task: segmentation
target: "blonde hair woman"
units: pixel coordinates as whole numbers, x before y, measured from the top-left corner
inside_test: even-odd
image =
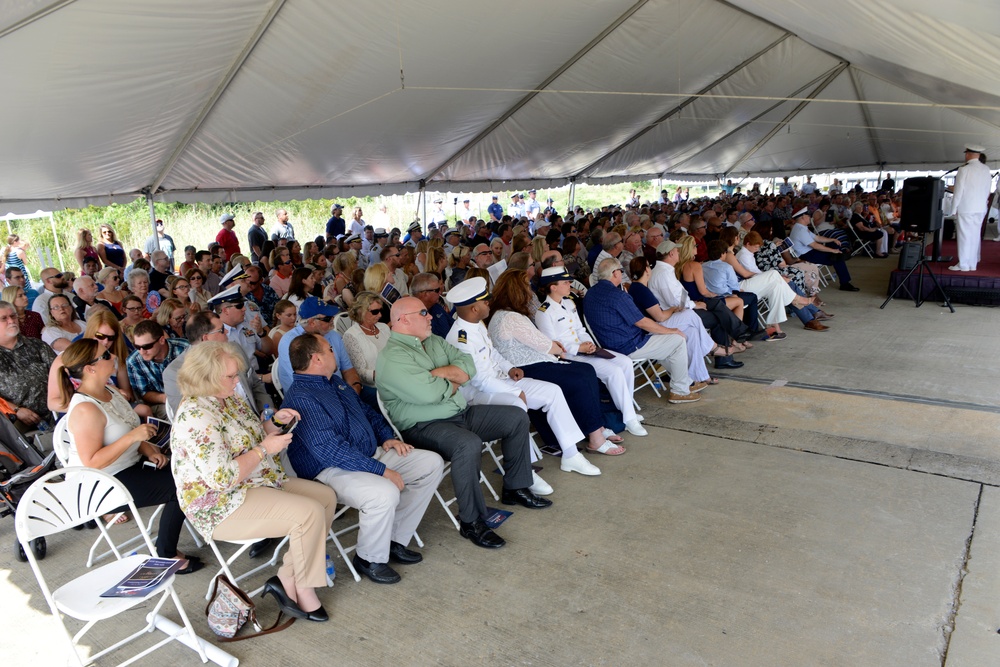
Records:
[[[684,236],[680,243],[678,251],[678,261],[675,267],[675,275],[688,292],[693,301],[702,301],[708,298],[719,298],[718,295],[708,289],[704,282],[703,270],[700,262],[695,261],[696,247],[696,239],[691,236]],[[740,297],[731,295],[724,298],[726,306],[731,310],[738,319],[743,320],[744,303]]]
[[[75,338],[82,334],[85,328],[85,322],[76,318],[76,313],[68,296],[64,294],[54,294],[47,303],[48,311],[47,325],[43,328],[41,338],[57,352],[61,352],[66,349]]]
[[[92,259],[96,261],[99,267],[101,266],[101,259],[97,249],[93,244],[93,236],[91,230],[84,228],[80,228],[77,233],[77,241],[74,254],[80,268],[81,274],[84,274],[83,267],[84,261],[88,259]]]
[[[362,290],[357,296],[348,313],[353,324],[343,335],[343,342],[353,365],[359,375],[362,385],[361,398],[370,404],[375,405],[375,366],[378,355],[388,342],[390,331],[389,326],[380,321],[384,313],[384,303],[377,293]]]
[[[264,422],[243,397],[235,393],[245,362],[233,343],[204,342],[189,348],[176,380],[182,397],[173,423],[171,446],[174,455],[171,462],[181,510],[202,534],[220,540],[256,540],[290,536],[289,546],[278,574],[266,582],[263,595],[272,594],[285,614],[318,622],[329,620],[314,589],[326,585],[325,544],[336,506],[336,495],[330,487],[313,481],[287,477],[277,457],[291,443],[292,433],[281,434],[279,425],[299,418],[298,412],[288,409],[277,410],[273,418]]]
[[[126,254],[124,248],[118,240],[114,229],[110,225],[102,224],[99,227],[99,237],[96,248],[100,259],[106,267],[114,268],[123,271],[126,265]]]
[[[185,338],[184,330],[188,312],[186,305],[176,298],[168,298],[162,302],[153,315],[153,317],[164,329],[168,338]]]

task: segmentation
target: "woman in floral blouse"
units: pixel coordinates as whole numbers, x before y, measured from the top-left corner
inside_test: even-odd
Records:
[[[264,593],[272,592],[285,614],[314,621],[329,620],[314,589],[325,584],[325,542],[336,508],[336,495],[327,485],[286,476],[276,456],[290,444],[291,434],[281,434],[279,425],[300,417],[294,410],[280,409],[270,421],[263,422],[243,397],[234,393],[245,367],[233,343],[204,342],[192,347],[186,354],[176,382],[183,397],[174,420],[171,439],[172,465],[181,509],[200,532],[217,540],[252,540],[290,536],[289,548],[278,574],[267,582]]]

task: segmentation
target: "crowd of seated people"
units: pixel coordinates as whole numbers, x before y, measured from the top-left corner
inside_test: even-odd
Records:
[[[102,225],[98,244],[88,229],[79,230],[75,253],[81,276],[45,267],[36,291],[25,266],[7,265],[0,299],[0,407],[20,430],[51,429],[58,418],[67,420],[72,462],[106,469],[126,483],[141,505],[166,504],[156,548],[161,555],[186,559],[182,574],[201,568],[197,557],[176,551],[181,518],[219,539],[266,539],[294,535],[285,563],[266,588],[288,613],[317,622],[328,618],[314,589],[322,584],[324,539],[337,500],[362,510],[355,568],[378,584],[402,580],[392,566],[422,560],[409,544],[448,461],[456,493],[461,536],[486,549],[506,543],[490,526],[479,481],[483,441],[499,440],[503,458],[502,503],[533,509],[549,508],[555,488],[532,470],[531,423],[561,460],[561,470],[594,477],[603,471],[589,459],[626,453],[621,431],[646,436],[635,394],[635,363],[654,362],[669,404],[694,403],[719,380],[708,368],[737,370],[756,341],[780,341],[790,312],[810,331],[827,331],[832,314],[822,310],[820,264],[834,268],[843,291],[855,291],[845,261],[859,242],[870,241],[882,257],[900,240],[898,202],[892,194],[724,192],[714,198],[687,200],[680,190],[648,203],[568,211],[565,218],[551,207],[529,219],[500,215],[425,228],[417,220],[403,229],[366,225],[357,210],[350,230],[299,243],[284,211],[269,236],[259,212],[248,235],[252,252],[245,256],[229,234],[203,251],[189,245],[176,271],[172,242],[126,253],[110,227]],[[173,460],[149,447],[142,419],[152,416],[173,419]],[[156,467],[157,475],[134,475],[144,458]],[[303,423],[288,436],[279,428],[294,418]],[[235,220],[224,215],[223,230],[231,233]],[[338,206],[330,222],[338,230]]]

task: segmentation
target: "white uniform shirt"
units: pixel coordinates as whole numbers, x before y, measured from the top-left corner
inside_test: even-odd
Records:
[[[953,190],[952,210],[957,214],[966,213],[985,213],[987,208],[987,200],[989,196],[992,180],[989,167],[982,163],[977,158],[973,158],[960,168],[957,173]]]
[[[561,343],[571,355],[577,355],[581,344],[594,342],[584,327],[583,322],[572,299],[564,298],[558,303],[548,297],[535,314],[534,319],[536,325],[540,331],[550,338]]]
[[[446,338],[447,342],[471,356],[476,366],[476,375],[461,390],[468,401],[468,385],[482,393],[508,393],[519,395],[521,391],[510,378],[508,373],[514,367],[495,348],[488,334],[486,326],[481,323],[472,323],[456,316],[455,321]]]

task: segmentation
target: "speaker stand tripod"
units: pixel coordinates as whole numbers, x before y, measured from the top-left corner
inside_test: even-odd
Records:
[[[947,293],[938,281],[937,277],[931,269],[929,259],[921,253],[921,258],[914,267],[910,270],[879,308],[884,309],[900,290],[905,290],[918,309],[924,303],[925,299],[923,295],[923,280],[925,271],[942,295],[944,302],[951,312],[956,312]],[[917,271],[917,289],[915,293],[909,291],[908,282],[913,273]],[[922,246],[925,245],[926,236],[922,235]]]

